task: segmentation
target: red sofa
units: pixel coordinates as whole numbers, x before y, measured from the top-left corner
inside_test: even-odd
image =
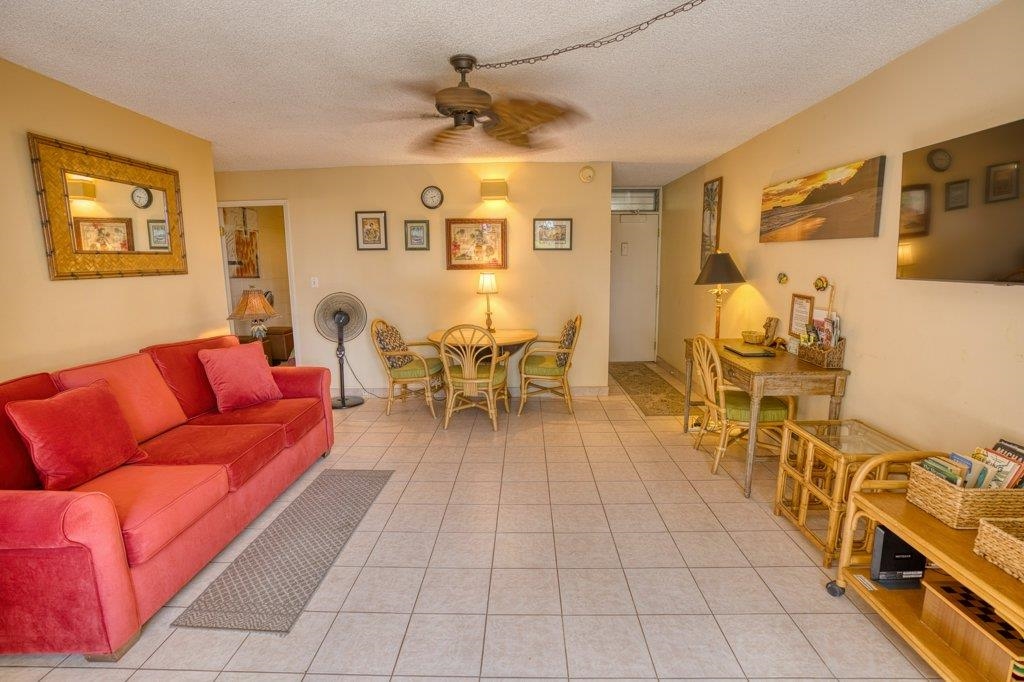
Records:
[[[217,412],[215,397],[197,355],[200,349],[238,345],[233,335],[146,347],[140,353],[48,374],[31,375],[0,384],[0,653],[75,652],[116,658],[134,642],[143,624],[319,457],[329,452],[334,440],[328,369],[305,367],[275,367],[270,370],[284,397],[223,414]],[[89,384],[105,378],[147,458],[140,463],[120,466],[70,491],[43,491],[22,440],[2,409],[9,401],[50,397],[59,391]]]

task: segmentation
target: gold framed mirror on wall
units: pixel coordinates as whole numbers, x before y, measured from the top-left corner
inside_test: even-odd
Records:
[[[187,269],[178,173],[174,170],[47,137],[29,133],[28,138],[51,280],[186,274]]]

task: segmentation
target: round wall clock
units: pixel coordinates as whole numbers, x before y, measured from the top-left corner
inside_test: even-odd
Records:
[[[142,187],[134,187],[131,192],[131,199],[134,205],[139,208],[142,209],[148,208],[153,202],[153,194],[149,189]]]
[[[580,168],[579,173],[579,179],[584,183],[589,183],[593,181],[595,177],[595,171],[593,167],[587,165]]]
[[[436,186],[431,185],[424,188],[421,193],[421,201],[424,206],[431,209],[436,209],[443,203],[444,197],[443,192]]]
[[[951,165],[952,161],[952,157],[949,151],[941,148],[936,148],[929,152],[926,159],[928,164],[931,169],[937,172],[945,172]]]

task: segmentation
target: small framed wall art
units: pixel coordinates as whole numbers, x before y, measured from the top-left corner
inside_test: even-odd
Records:
[[[159,250],[166,251],[170,249],[170,237],[168,229],[168,224],[166,220],[151,219],[147,221],[149,248],[151,250]]]
[[[429,238],[429,220],[404,220],[405,250],[420,250],[429,251],[430,247]]]
[[[561,219],[554,218],[533,219],[533,250],[572,250],[572,219],[568,218]]]
[[[75,250],[80,253],[113,252],[134,252],[132,220],[128,218],[95,218],[73,217]]]
[[[387,250],[387,228],[385,211],[358,211],[355,213],[357,250]]]
[[[992,203],[1001,201],[1017,199],[1019,195],[1019,162],[1009,162],[987,166],[986,190],[985,199],[986,203]]]
[[[899,238],[923,236],[929,234],[931,203],[931,186],[927,184],[919,184],[903,186],[901,194]]]
[[[702,269],[708,257],[718,249],[720,238],[720,231],[723,179],[720,177],[704,183],[703,192],[701,245],[700,250],[700,266]]]
[[[503,218],[459,218],[446,220],[446,255],[447,269],[507,269],[507,220]]]
[[[970,179],[962,179],[964,180],[952,181],[945,184],[945,200],[944,207],[946,211],[969,208],[969,193]]]

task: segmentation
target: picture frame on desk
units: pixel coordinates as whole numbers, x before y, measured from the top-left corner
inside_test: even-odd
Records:
[[[800,339],[806,332],[807,325],[812,323],[815,298],[812,296],[792,293],[790,316],[788,333],[790,337]]]

